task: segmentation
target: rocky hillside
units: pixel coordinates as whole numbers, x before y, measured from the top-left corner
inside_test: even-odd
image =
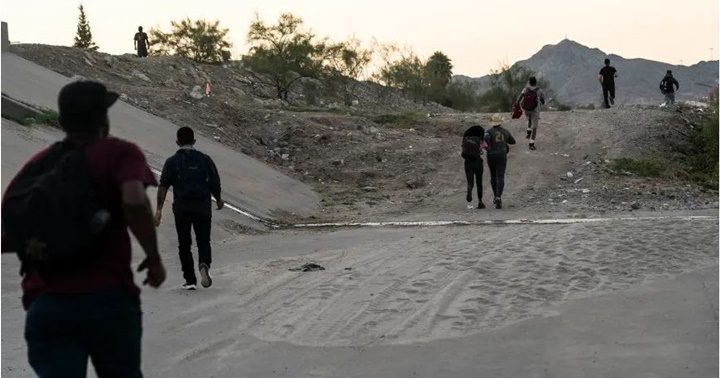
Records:
[[[205,135],[268,164],[312,186],[322,197],[322,210],[314,220],[361,219],[372,220],[397,218],[410,215],[432,219],[450,219],[479,213],[465,211],[465,180],[458,148],[463,131],[473,124],[488,125],[490,115],[450,112],[439,107],[416,104],[393,92],[373,92],[373,86],[364,84],[365,92],[356,106],[327,105],[307,106],[298,92],[291,106],[261,95],[266,89],[252,73],[240,67],[201,65],[175,57],[141,59],[131,56],[113,56],[70,48],[21,44],[11,48],[11,52],[68,76],[80,76],[103,81],[113,90],[120,92],[124,101],[181,126],[190,126]],[[505,124],[521,141],[511,151],[506,190],[508,211],[519,210],[541,213],[549,211],[594,213],[606,211],[697,209],[715,205],[718,192],[708,192],[677,178],[674,172],[682,169],[682,157],[667,153],[669,141],[683,140],[692,127],[688,114],[705,111],[683,109],[673,110],[654,107],[630,106],[623,108],[545,113],[538,141],[539,151],[529,151],[522,138],[525,126],[523,119]],[[608,162],[618,158],[659,159],[659,165],[668,167],[662,177],[647,178],[612,171]],[[205,78],[211,78],[215,86],[210,98],[197,93]],[[486,202],[491,194],[485,174]],[[332,96],[325,95],[321,101],[332,101]],[[281,213],[275,219],[288,219]]]
[[[527,60],[514,63],[531,69],[548,80],[561,102],[576,105],[599,104],[601,100],[601,93],[597,79],[597,75],[606,57],[610,58],[613,66],[617,68],[619,75],[617,82],[617,96],[620,104],[657,104],[663,100],[657,86],[667,70],[671,69],[680,83],[680,90],[677,96],[678,100],[697,100],[706,96],[718,84],[718,61],[704,61],[691,66],[683,66],[642,59],[627,59],[614,54],[608,54],[596,48],[590,48],[571,40],[566,39],[554,45],[547,45]],[[479,92],[486,90],[489,85],[489,77],[473,78],[458,76],[456,80],[471,81]]]

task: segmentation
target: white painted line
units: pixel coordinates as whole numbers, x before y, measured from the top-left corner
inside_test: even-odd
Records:
[[[540,225],[563,224],[590,223],[620,221],[672,220],[687,221],[705,220],[703,221],[713,220],[717,221],[719,219],[713,216],[660,216],[656,217],[626,217],[604,218],[582,218],[548,219],[530,220],[526,219],[494,220],[463,221],[459,220],[437,221],[397,221],[375,222],[344,222],[332,223],[298,224],[289,226],[292,228],[329,228],[352,227],[417,227],[440,226],[460,226],[483,225]]]
[[[358,227],[425,227],[448,226],[470,226],[493,225],[541,225],[564,224],[591,223],[618,221],[674,220],[683,221],[693,221],[697,220],[704,221],[713,220],[717,221],[719,218],[712,216],[673,216],[637,217],[593,218],[540,219],[538,220],[520,219],[502,220],[489,220],[467,221],[456,220],[436,221],[394,221],[372,222],[350,222],[297,224],[284,226],[277,225],[270,220],[264,219],[226,202],[224,206],[240,215],[241,215],[263,224],[268,227],[277,229],[282,228],[335,228]],[[162,173],[158,170],[151,167],[151,171],[159,177]],[[214,197],[211,201],[215,202]]]

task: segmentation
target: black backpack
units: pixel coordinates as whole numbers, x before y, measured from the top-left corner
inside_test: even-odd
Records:
[[[17,253],[22,263],[21,274],[33,268],[42,274],[67,270],[80,266],[99,255],[112,216],[99,197],[93,180],[88,169],[84,147],[74,147],[62,141],[52,145],[44,157],[27,165],[7,190],[3,200],[2,215],[4,238]]]
[[[674,89],[672,77],[664,77],[660,84],[660,89],[662,93],[674,92]]]
[[[179,201],[184,202],[201,202],[210,198],[210,187],[209,182],[210,174],[207,159],[205,155],[198,151],[192,150],[181,150],[179,153],[179,161],[177,183],[174,189],[174,194]]]
[[[470,158],[471,159],[476,159],[481,157],[482,153],[480,145],[482,138],[475,136],[469,136],[463,138],[462,147],[462,151],[461,156],[466,159]]]

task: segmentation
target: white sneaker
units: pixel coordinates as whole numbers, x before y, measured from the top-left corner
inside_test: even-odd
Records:
[[[190,284],[186,283],[181,286],[182,289],[187,290],[196,290],[196,285],[194,284]]]
[[[203,264],[200,264],[199,270],[201,277],[201,285],[205,288],[209,288],[212,284],[212,280],[209,274],[209,268],[207,264],[201,263]]]

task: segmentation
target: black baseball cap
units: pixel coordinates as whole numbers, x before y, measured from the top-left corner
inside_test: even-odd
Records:
[[[117,93],[109,91],[104,85],[98,82],[85,80],[70,83],[64,86],[60,91],[58,97],[59,120],[64,129],[69,130],[86,131],[92,128],[99,126],[99,122],[103,120],[107,114],[107,109],[115,103],[119,96]]]

